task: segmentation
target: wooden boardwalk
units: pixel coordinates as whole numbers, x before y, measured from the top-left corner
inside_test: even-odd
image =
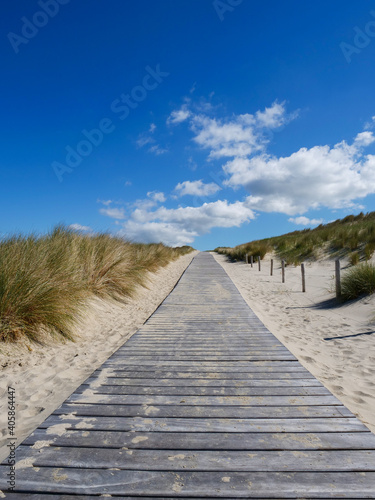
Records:
[[[132,499],[139,498],[375,498],[375,436],[296,360],[294,356],[271,334],[251,311],[226,273],[210,254],[201,253],[195,258],[175,289],[139,331],[97,370],[17,449],[16,493],[5,492],[8,466],[1,466],[1,485],[6,498],[64,500],[86,499],[101,496]]]

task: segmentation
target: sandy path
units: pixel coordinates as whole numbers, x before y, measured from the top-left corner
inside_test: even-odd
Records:
[[[274,276],[270,276],[270,255],[262,261],[260,273],[255,263],[253,268],[243,263],[230,263],[223,255],[213,254],[215,258],[223,267],[234,282],[245,300],[266,326],[300,361],[303,365],[375,433],[375,296],[359,300],[342,306],[328,307],[323,302],[334,298],[333,288],[334,262],[328,260],[306,265],[306,293],[301,292],[301,267],[286,267],[286,284],[281,283],[280,261],[275,261]]]
[[[112,303],[96,299],[91,301],[84,321],[77,330],[77,341],[64,343],[50,342],[46,345],[29,344],[20,346],[1,346],[0,361],[2,368],[0,384],[0,461],[8,456],[7,404],[8,386],[15,387],[16,409],[16,436],[18,445],[28,435],[52,412],[98,367],[142,325],[171,291],[197,251],[181,257],[176,261],[150,275],[148,289],[139,287],[137,295],[126,304]]]

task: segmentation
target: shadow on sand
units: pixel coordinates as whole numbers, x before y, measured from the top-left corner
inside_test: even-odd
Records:
[[[354,334],[342,336],[333,337],[329,338],[324,338],[325,341],[328,341],[340,339],[344,339],[356,337],[366,335],[371,335],[375,333],[375,331],[368,331],[370,332],[365,332]]]

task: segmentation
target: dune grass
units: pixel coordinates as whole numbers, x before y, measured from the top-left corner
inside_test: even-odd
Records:
[[[42,332],[73,340],[76,321],[83,312],[88,299],[93,296],[120,301],[132,296],[138,285],[145,286],[148,271],[154,272],[160,267],[191,251],[191,247],[170,248],[160,244],[133,244],[107,234],[87,235],[73,231],[63,226],[58,226],[49,234],[42,236],[13,236],[0,241],[0,341],[15,341],[26,337],[32,340],[37,340]]]
[[[355,299],[362,296],[371,294],[375,292],[375,265],[368,263],[363,263],[350,268],[342,279],[341,284],[342,300],[345,301]]]
[[[224,254],[235,260],[245,260],[246,253],[256,258],[259,254],[262,260],[267,253],[273,251],[280,259],[284,259],[287,264],[299,264],[306,260],[316,260],[323,251],[339,258],[352,255],[351,259],[354,264],[362,260],[369,260],[375,251],[375,211],[365,214],[361,213],[357,216],[351,215],[328,224],[322,224],[316,228],[297,231],[279,236],[242,244],[232,248],[219,247],[214,250],[219,253]]]

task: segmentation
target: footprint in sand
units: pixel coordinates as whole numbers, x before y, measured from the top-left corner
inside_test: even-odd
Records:
[[[365,397],[369,397],[369,394],[367,393],[365,393],[361,391],[357,391],[354,393],[355,395],[361,397],[359,396]]]
[[[28,413],[30,417],[34,417],[38,415],[44,411],[46,409],[43,407],[30,407],[29,406]]]
[[[338,395],[343,395],[344,393],[343,388],[340,386],[335,385],[331,386],[332,393],[333,392]]]
[[[52,393],[52,391],[50,390],[45,390],[41,392],[33,394],[29,399],[30,402],[38,401],[47,399]]]
[[[315,363],[315,360],[313,358],[306,356],[301,356],[301,359],[307,362],[308,363]]]
[[[24,404],[18,404],[17,402],[16,406],[16,410],[21,412],[27,410],[28,408],[28,406]]]
[[[352,350],[346,349],[342,351],[344,355],[348,355],[348,356],[352,355]]]
[[[359,397],[355,397],[354,399],[353,397],[354,402],[358,403],[359,404],[366,404],[366,401]]]

